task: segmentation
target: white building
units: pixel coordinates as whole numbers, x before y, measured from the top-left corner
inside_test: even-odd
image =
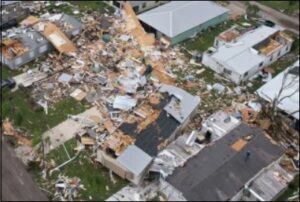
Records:
[[[244,34],[242,30],[237,30],[236,28],[232,28],[220,34],[215,40],[214,47],[209,48],[203,55],[203,59],[202,63],[218,73],[223,75],[237,84],[247,80],[253,76],[265,67],[269,65],[285,54],[290,51],[293,40],[279,30],[274,28],[268,27],[263,25],[253,30],[247,30]]]
[[[299,60],[278,75],[270,81],[257,90],[257,94],[261,97],[267,101],[271,102],[273,100],[278,96],[281,88],[283,89],[281,94],[279,97],[280,102],[278,103],[277,107],[288,114],[292,116],[297,120],[299,120]]]

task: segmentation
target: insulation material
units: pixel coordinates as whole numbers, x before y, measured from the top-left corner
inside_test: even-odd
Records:
[[[137,102],[137,100],[132,98],[129,96],[117,96],[114,101],[113,106],[113,108],[118,109],[119,109],[127,111],[131,109],[136,106]]]

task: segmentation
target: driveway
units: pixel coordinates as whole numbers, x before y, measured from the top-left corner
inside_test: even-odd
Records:
[[[265,19],[266,19],[270,20],[283,27],[299,35],[299,21],[298,17],[294,17],[286,15],[278,11],[266,6],[254,1],[251,1],[250,4],[258,6],[260,10],[258,14],[260,16]],[[234,1],[230,1],[230,3],[227,7],[233,12],[237,11],[240,12],[242,12],[234,7],[236,7],[237,7],[244,10],[245,13],[246,9],[246,6],[244,2]],[[233,8],[235,8],[235,10],[233,10]]]

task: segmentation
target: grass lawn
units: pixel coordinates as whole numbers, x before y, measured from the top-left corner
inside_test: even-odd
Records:
[[[53,107],[49,108],[48,115],[46,115],[42,109],[31,99],[29,90],[21,89],[17,90],[16,92],[12,92],[6,88],[2,90],[2,95],[1,106],[2,112],[1,116],[4,120],[7,117],[14,121],[14,124],[19,127],[25,129],[31,136],[34,145],[40,142],[41,134],[46,131],[49,127],[53,127],[61,122],[66,119],[68,114],[77,114],[84,111],[85,109],[91,107],[83,102],[81,103],[76,101],[70,97],[54,105]],[[4,79],[23,73],[19,70],[11,70],[5,66],[2,66],[1,71],[1,75]]]
[[[100,165],[96,165],[91,162],[89,158],[89,154],[87,151],[83,151],[77,158],[66,165],[61,170],[61,172],[56,171],[52,173],[49,179],[45,180],[41,178],[41,170],[36,168],[31,170],[37,180],[38,183],[45,188],[54,192],[54,184],[57,179],[59,173],[69,177],[79,177],[82,183],[86,189],[81,191],[78,199],[85,200],[90,200],[90,195],[92,198],[92,200],[103,201],[129,183],[115,175],[116,184],[112,183],[108,170]],[[46,158],[48,162],[52,159],[54,160],[57,166],[69,159],[62,145],[60,147],[52,151],[48,154]],[[72,139],[65,143],[65,145],[71,157],[75,155],[73,148],[76,147],[76,140]]]
[[[257,1],[260,3],[270,7],[281,12],[282,11],[286,14],[294,14],[298,12],[299,14],[299,1],[295,1],[296,0],[292,1]]]
[[[68,98],[56,104],[48,110],[48,114],[47,116],[41,108],[37,107],[37,103],[33,102],[29,95],[29,92],[25,92],[23,89],[19,89],[19,90],[13,93],[6,89],[3,89],[2,94],[1,106],[2,108],[2,113],[1,115],[3,119],[7,117],[14,121],[14,124],[19,127],[23,128],[30,133],[34,145],[40,142],[41,136],[47,129],[53,127],[61,122],[66,119],[68,114],[77,114],[83,111],[90,106],[81,103],[76,101],[72,97]]]
[[[89,11],[99,11],[99,13],[104,13],[107,9],[107,11],[112,12],[114,11],[114,8],[110,6],[103,2],[99,1],[71,1],[68,3],[70,3],[75,6],[74,8],[71,6],[63,4],[64,5],[55,6],[55,2],[50,2],[50,4],[46,9],[46,10],[57,13],[62,12],[66,14],[72,15],[76,17],[80,17],[83,16],[83,13]],[[75,15],[73,12],[76,8],[80,11],[80,13]]]

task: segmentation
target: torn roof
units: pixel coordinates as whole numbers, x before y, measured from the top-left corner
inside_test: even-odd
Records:
[[[12,59],[24,54],[25,53],[32,50],[42,46],[48,44],[48,42],[41,34],[34,30],[30,29],[26,29],[26,32],[21,32],[23,33],[16,34],[16,36],[9,38],[3,39],[2,43],[6,40],[18,40],[21,46],[21,48],[25,50],[21,53],[20,51],[20,55],[15,55],[9,52],[8,49],[10,47],[7,47],[7,51],[5,46],[1,45],[2,51],[3,54],[5,58],[10,59]],[[27,51],[24,51],[26,50],[27,48]]]
[[[259,194],[260,198],[261,198],[265,201],[271,201],[275,199],[288,185],[293,179],[293,176],[284,169],[276,162],[271,167],[267,168],[249,184],[249,189],[250,189]]]
[[[223,111],[218,111],[207,118],[203,124],[204,127],[211,132],[212,132],[212,134],[217,136],[217,138],[221,137],[225,135],[230,131],[240,124],[240,121],[237,119],[231,116]]]
[[[280,30],[263,25],[252,31],[247,32],[237,39],[237,42],[224,45],[218,48],[217,52],[213,53],[211,57],[221,62],[226,64],[230,69],[240,74],[243,74],[247,72],[252,68],[265,60],[265,56],[257,54],[255,50],[254,51],[252,47],[262,41],[279,31]]]
[[[251,179],[262,169],[283,155],[283,149],[277,145],[272,144],[268,138],[264,135],[262,130],[258,128],[252,128],[247,125],[242,123],[222,138],[210,146],[203,149],[186,163],[184,167],[177,168],[172,176],[167,177],[167,180],[170,184],[183,193],[184,197],[189,201],[224,201],[229,200]],[[232,148],[232,145],[241,139],[245,139],[249,134],[254,136],[242,147],[238,151]],[[245,155],[247,151],[251,151],[251,155],[247,162],[245,160]]]
[[[163,92],[167,92],[170,96],[173,96],[171,100],[164,108],[165,112],[166,111],[172,116],[179,122],[182,123],[186,121],[187,119],[195,109],[200,103],[200,99],[198,96],[194,96],[179,88],[174,86],[168,85],[163,84],[160,88],[159,91],[165,93]]]
[[[138,18],[145,23],[158,30],[164,34],[169,37],[174,37],[180,34],[204,23],[216,17],[226,13],[229,10],[210,1],[173,1],[163,5],[139,15]]]
[[[123,153],[117,158],[117,162],[118,162],[123,166],[125,167],[135,175],[137,176],[141,174],[149,165],[152,161],[152,157],[136,146],[134,145],[129,145]]]
[[[257,94],[264,99],[269,102],[278,96],[280,90],[282,86],[284,76],[287,72],[288,74],[284,83],[284,88],[280,97],[280,98],[287,97],[281,101],[278,105],[278,108],[284,111],[292,116],[296,119],[299,120],[299,75],[296,75],[292,73],[288,73],[290,70],[294,70],[298,67],[299,70],[299,60],[297,60],[294,64],[289,67],[284,71],[279,74],[274,78],[261,87],[256,91]]]
[[[44,37],[46,37],[57,50],[62,53],[72,53],[77,52],[77,48],[75,46],[61,30],[54,24],[50,22],[39,22],[33,26],[33,28],[40,32]]]

